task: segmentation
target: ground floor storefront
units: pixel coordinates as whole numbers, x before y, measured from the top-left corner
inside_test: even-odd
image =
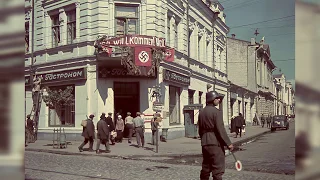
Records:
[[[68,140],[82,140],[81,134],[82,130],[81,121],[87,118],[91,114],[95,115],[94,122],[97,123],[101,114],[110,112],[114,114],[119,113],[124,119],[128,111],[135,117],[136,112],[141,112],[145,121],[146,130],[145,132],[146,140],[151,139],[151,135],[150,122],[153,115],[156,111],[160,112],[163,118],[160,129],[160,136],[163,128],[168,133],[164,133],[167,139],[173,139],[186,136],[186,127],[184,107],[190,105],[197,104],[205,107],[205,94],[207,91],[207,85],[215,83],[212,79],[203,75],[199,74],[190,75],[190,71],[186,68],[181,67],[177,65],[167,63],[163,63],[159,69],[160,72],[158,78],[154,77],[149,78],[128,76],[116,68],[106,68],[98,64],[94,64],[67,68],[57,68],[53,71],[38,71],[36,75],[41,77],[42,81],[41,87],[45,89],[48,88],[52,90],[64,90],[71,86],[74,99],[74,104],[61,107],[58,110],[52,107],[49,107],[42,101],[39,114],[38,133],[38,140],[53,140],[53,130],[62,127],[65,131]],[[225,96],[224,100],[219,107],[223,113],[225,122],[228,118],[228,101],[227,86],[216,85],[216,91]],[[32,94],[30,85],[31,81],[30,77],[26,75],[26,114],[30,114],[32,107]],[[196,128],[198,112],[194,112],[191,123]],[[161,94],[159,102],[155,104],[156,99],[154,95],[157,92]]]

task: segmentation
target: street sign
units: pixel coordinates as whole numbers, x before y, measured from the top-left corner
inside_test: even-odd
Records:
[[[164,107],[163,103],[155,102],[153,102],[153,111],[158,112],[162,111],[164,108]]]

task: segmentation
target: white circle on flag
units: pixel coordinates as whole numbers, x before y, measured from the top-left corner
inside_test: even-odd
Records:
[[[141,51],[138,56],[140,62],[144,63],[148,62],[149,58],[149,54],[145,51]]]

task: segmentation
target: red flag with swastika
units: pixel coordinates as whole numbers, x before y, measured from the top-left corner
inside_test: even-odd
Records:
[[[164,60],[169,62],[173,62],[174,61],[175,49],[173,48],[169,48],[171,49],[166,49],[165,53],[165,57]]]
[[[152,56],[151,49],[147,47],[135,47],[134,51],[135,61],[135,65],[138,66],[152,66]]]

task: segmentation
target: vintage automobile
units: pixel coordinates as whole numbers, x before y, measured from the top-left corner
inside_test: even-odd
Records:
[[[284,115],[275,115],[277,116],[273,116],[271,124],[271,131],[275,131],[277,129],[284,129],[288,130],[289,128],[289,126],[288,117]]]

